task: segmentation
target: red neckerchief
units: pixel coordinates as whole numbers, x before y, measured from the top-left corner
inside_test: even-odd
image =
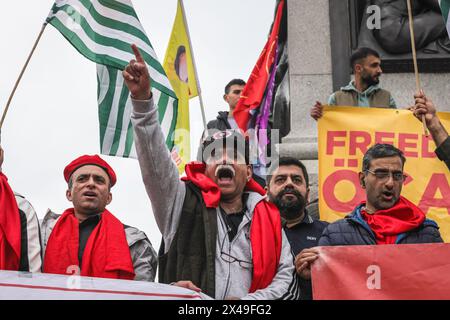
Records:
[[[100,221],[91,234],[87,242],[83,255],[81,270],[81,276],[133,280],[135,276],[132,260],[124,229],[123,224],[106,209],[102,214]],[[65,274],[72,273],[67,269],[71,266],[79,266],[78,254],[79,244],[79,222],[74,213],[74,208],[65,211],[56,224],[49,238],[45,253],[44,268],[44,273]]]
[[[361,215],[368,224],[375,235],[377,244],[395,244],[398,235],[414,229],[420,226],[425,219],[425,215],[422,210],[402,196],[401,195],[399,201],[392,207],[388,209],[376,211],[374,214],[368,214],[365,210],[361,210]],[[365,205],[365,200],[361,204]]]
[[[252,283],[248,293],[256,292],[256,290],[263,289],[270,285],[277,271],[280,259],[282,242],[281,231],[281,221],[279,211],[275,205],[266,201],[260,201],[255,208],[251,224],[250,237],[252,251],[253,273]],[[204,174],[206,165],[199,162],[192,162],[186,165],[186,177],[181,178],[184,181],[190,181],[200,189],[207,208],[216,208],[219,206],[221,194],[220,189],[213,181]],[[250,191],[265,195],[265,191],[254,179],[250,179],[246,186],[246,191]]]
[[[18,206],[14,194],[7,181],[7,177],[2,173],[0,171],[0,270],[5,270],[18,271],[20,262],[21,248],[21,225]]]

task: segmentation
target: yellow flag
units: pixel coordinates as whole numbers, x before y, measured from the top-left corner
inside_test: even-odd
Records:
[[[189,114],[189,99],[198,96],[197,82],[189,39],[187,29],[186,21],[180,0],[178,0],[177,12],[165,57],[163,67],[166,73],[174,91],[178,98],[178,111],[174,142],[175,146],[172,152],[173,157],[178,159],[177,163],[180,174],[184,172],[184,167],[186,163],[190,161],[190,137]]]

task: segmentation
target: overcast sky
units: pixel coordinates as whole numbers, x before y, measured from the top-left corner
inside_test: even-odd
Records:
[[[99,154],[99,138],[96,72],[95,64],[80,55],[58,31],[49,25],[46,30],[16,93],[2,130],[2,145],[5,151],[3,170],[14,190],[22,194],[32,203],[41,219],[48,208],[60,214],[71,205],[65,197],[66,185],[62,173],[65,166],[75,158],[83,154]],[[205,106],[207,120],[213,119],[219,110],[226,110],[227,106],[222,99],[223,89],[227,82],[233,78],[247,79],[265,43],[273,17],[276,0],[184,0],[185,8]],[[0,14],[0,71],[0,108],[2,112],[15,82],[53,2],[52,0],[27,1],[26,10],[20,9],[14,1],[3,2]],[[108,209],[126,224],[134,226],[144,231],[157,251],[160,244],[160,234],[152,215],[150,202],[144,189],[137,160],[103,156],[112,166],[118,175],[118,182],[112,190],[113,200]],[[162,64],[176,11],[176,0],[133,0],[134,7]],[[191,138],[195,151],[201,134],[202,124],[198,98],[191,100]]]

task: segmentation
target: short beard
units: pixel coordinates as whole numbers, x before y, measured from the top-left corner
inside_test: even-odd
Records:
[[[287,220],[293,220],[301,216],[305,208],[306,204],[306,199],[301,193],[294,189],[290,188],[286,188],[280,192],[277,196],[270,195],[270,199],[278,208],[280,212],[281,217]],[[297,197],[297,201],[283,201],[282,198],[286,193],[292,193]]]
[[[375,78],[369,76],[365,77],[363,76],[362,78],[363,82],[367,84],[368,87],[379,84],[379,75],[377,79],[373,79]]]

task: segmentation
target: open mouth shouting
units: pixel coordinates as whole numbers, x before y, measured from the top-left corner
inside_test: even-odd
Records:
[[[88,199],[92,199],[97,198],[97,194],[95,192],[91,191],[87,191],[83,193],[83,196]]]
[[[218,165],[215,171],[215,175],[217,179],[218,184],[221,185],[226,185],[231,184],[236,173],[235,174],[235,170],[232,165],[226,164],[222,164]]]
[[[381,195],[382,200],[386,202],[392,202],[394,199],[394,193],[390,191],[383,191]]]

